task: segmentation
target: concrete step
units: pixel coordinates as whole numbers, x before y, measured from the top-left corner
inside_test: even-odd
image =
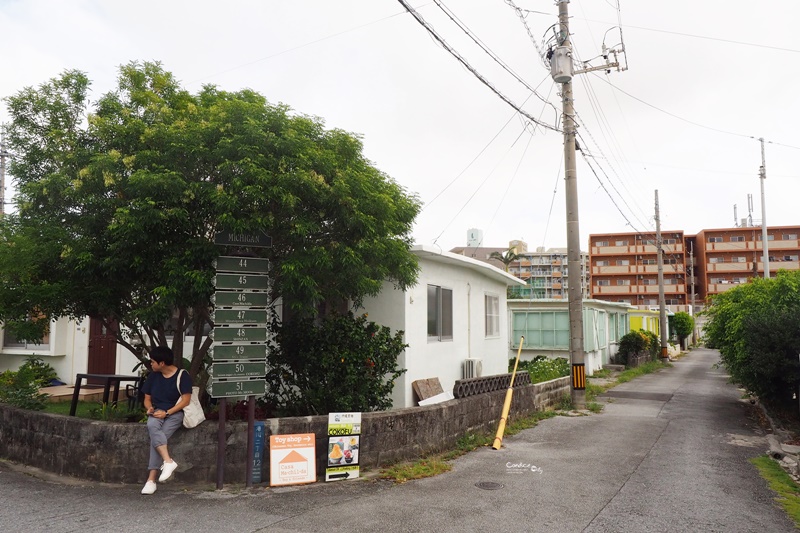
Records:
[[[74,391],[74,386],[66,385],[52,386],[39,389],[40,393],[48,395],[48,402],[64,402],[71,401]],[[103,387],[94,387],[90,385],[82,385],[79,397],[79,401],[94,401],[101,402],[103,394]],[[123,391],[120,391],[120,395],[123,396]]]

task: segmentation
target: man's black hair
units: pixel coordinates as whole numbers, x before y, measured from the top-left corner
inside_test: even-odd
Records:
[[[169,347],[165,346],[158,346],[153,348],[150,352],[150,359],[157,362],[162,363],[169,365],[173,365],[174,361],[174,356],[173,352]]]

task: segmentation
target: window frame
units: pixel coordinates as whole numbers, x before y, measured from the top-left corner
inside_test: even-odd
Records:
[[[427,334],[429,342],[441,342],[453,340],[453,290],[449,288],[431,284],[427,284]],[[431,296],[431,289],[433,289],[434,302],[430,302]]]
[[[485,329],[485,338],[500,338],[500,298],[498,294],[488,293],[484,293],[484,307]]]

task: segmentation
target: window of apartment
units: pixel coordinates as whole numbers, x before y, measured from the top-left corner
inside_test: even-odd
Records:
[[[626,240],[619,240],[615,242],[616,247],[617,246],[626,246],[628,245],[628,241]]]
[[[595,245],[595,246],[600,247],[607,247],[608,245],[608,241],[597,241]]]
[[[797,240],[797,234],[783,234],[782,236],[782,240]]]
[[[523,347],[528,348],[556,348],[569,349],[569,311],[542,311],[520,312],[514,311],[512,315],[513,326],[512,331],[512,346],[515,348],[519,347],[519,340],[521,336],[525,336]]]
[[[646,278],[641,280],[641,284],[644,285],[657,285],[658,282],[657,279]]]
[[[661,240],[663,244],[676,244],[676,239],[672,238],[665,238]]]
[[[677,284],[677,280],[673,278],[665,278],[664,280],[664,284],[667,285],[673,285]]]
[[[452,289],[448,289],[433,285],[428,285],[427,290],[427,308],[428,340],[436,340],[440,341],[453,339],[453,293]]]
[[[630,260],[624,259],[620,259],[616,260],[616,265],[619,266],[625,266],[630,265]]]
[[[610,266],[610,262],[607,260],[600,260],[596,262],[596,266]]]
[[[723,238],[721,237],[709,237],[708,242],[716,243],[717,242],[723,242]]]
[[[643,260],[642,260],[641,264],[646,265],[656,265],[657,263],[657,259],[645,259]]]
[[[722,278],[710,278],[709,280],[711,284],[718,284],[722,282],[723,281]]]
[[[798,261],[798,255],[787,255],[783,257],[784,262],[785,261]]]
[[[709,257],[709,263],[724,263],[724,257]]]
[[[730,238],[730,242],[743,242],[745,241],[745,237],[743,236],[731,236]]]
[[[485,337],[498,337],[500,333],[500,315],[499,296],[491,294],[485,294]]]
[[[740,284],[748,282],[746,278],[733,278],[732,281],[732,283]]]
[[[600,286],[610,286],[610,280],[605,279],[607,280],[597,280],[597,285]]]
[[[747,258],[743,256],[737,256],[739,257],[734,257],[732,258],[732,262],[744,263],[747,262]]]
[[[768,235],[767,238],[768,241],[773,241],[774,239],[774,235]],[[762,240],[762,236],[759,232],[759,234],[757,234],[756,239],[758,241]]]
[[[631,281],[627,279],[621,279],[617,280],[617,285],[620,286],[627,286],[631,285]]]

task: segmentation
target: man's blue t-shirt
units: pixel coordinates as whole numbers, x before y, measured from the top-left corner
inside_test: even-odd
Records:
[[[192,382],[188,372],[178,370],[174,375],[169,378],[165,378],[160,372],[151,372],[144,384],[142,389],[144,393],[150,395],[153,407],[165,411],[175,406],[182,394],[190,394],[192,391]],[[179,374],[181,376],[180,391],[179,393],[177,382]]]

